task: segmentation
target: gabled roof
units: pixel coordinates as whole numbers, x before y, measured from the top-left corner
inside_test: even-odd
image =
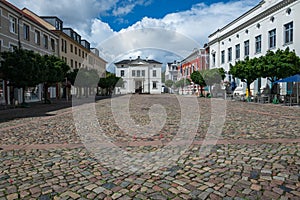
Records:
[[[136,59],[125,59],[115,63],[113,64],[118,65],[124,64],[127,65],[135,65],[150,64],[163,64],[155,60],[149,59],[141,59],[138,55],[138,58]]]

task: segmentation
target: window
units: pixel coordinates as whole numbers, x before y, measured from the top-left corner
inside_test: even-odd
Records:
[[[71,59],[71,68],[73,68],[73,59]]]
[[[140,77],[140,70],[137,70],[137,77]]]
[[[153,70],[153,77],[156,77],[157,75],[156,70]]]
[[[39,45],[40,45],[40,32],[36,30],[35,31],[35,43]]]
[[[9,20],[10,23],[9,28],[11,33],[17,33],[17,19],[15,17],[11,16],[10,15]]]
[[[10,51],[13,52],[16,50],[17,50],[17,46],[12,44],[10,44]]]
[[[232,47],[228,48],[228,62],[231,62],[232,60],[232,48],[230,48]]]
[[[261,53],[261,35],[260,35],[256,37],[255,38],[255,53]]]
[[[54,51],[55,51],[55,41],[52,37],[51,39],[51,50]]]
[[[153,89],[157,89],[157,82],[154,81],[153,84]]]
[[[221,64],[224,64],[225,62],[225,50],[221,51]]]
[[[142,77],[145,77],[145,70],[142,70]]]
[[[269,47],[270,49],[275,48],[276,48],[276,29],[272,29],[274,30],[269,31]]]
[[[216,54],[214,52],[212,55],[212,65],[215,66],[216,62]]]
[[[64,43],[65,53],[67,53],[67,41],[65,39]]]
[[[24,39],[29,41],[30,32],[30,28],[29,25],[25,24],[23,24],[23,35]]]
[[[81,49],[78,49],[79,57],[81,56]]]
[[[61,39],[61,51],[64,52],[64,39]]]
[[[84,51],[82,51],[82,58],[84,58]]]
[[[291,22],[289,23],[284,25],[284,38],[285,36],[284,40],[285,44],[292,43],[293,41],[293,22]]]
[[[240,59],[240,44],[238,44],[235,46],[236,54],[236,59]]]
[[[77,61],[75,61],[75,68],[76,70],[78,66],[77,65]]]
[[[46,49],[48,49],[48,36],[46,35],[43,36],[44,40],[43,38],[43,44]]]
[[[121,73],[121,77],[124,77],[125,76],[125,72],[126,71],[122,70],[119,72]]]
[[[250,51],[249,46],[250,48],[249,44],[249,40],[248,40],[244,42],[244,55],[245,57],[249,56]]]
[[[73,52],[73,46],[74,45],[70,44],[70,52]]]
[[[75,53],[77,56],[77,47],[75,47]]]
[[[135,75],[135,70],[132,70],[132,77],[136,76]]]

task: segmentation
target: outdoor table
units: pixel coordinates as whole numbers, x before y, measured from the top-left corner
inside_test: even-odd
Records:
[[[269,103],[270,101],[270,100],[269,96],[258,96],[257,100],[259,104],[260,103]]]
[[[297,104],[297,97],[293,96],[285,96],[284,100],[284,104],[290,106],[294,105],[292,104]]]

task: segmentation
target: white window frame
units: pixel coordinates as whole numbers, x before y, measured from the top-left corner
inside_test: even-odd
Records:
[[[224,64],[225,62],[225,50],[222,50],[221,53],[221,64]]]
[[[255,53],[258,54],[262,52],[262,35],[259,35],[255,37]]]
[[[9,29],[11,33],[17,34],[17,18],[11,15],[9,15]]]
[[[235,56],[236,60],[240,59],[240,44],[236,44],[235,47],[235,53],[236,55]]]
[[[276,29],[273,29],[268,32],[269,40],[269,49],[273,49],[276,48]]]
[[[289,44],[293,42],[293,27],[294,29],[293,21],[290,22],[286,24],[284,24],[284,44]]]
[[[245,41],[244,42],[244,57],[246,57],[250,55],[250,42],[251,41],[247,40]]]
[[[29,25],[25,23],[23,23],[23,38],[28,41],[30,40],[30,25]]]

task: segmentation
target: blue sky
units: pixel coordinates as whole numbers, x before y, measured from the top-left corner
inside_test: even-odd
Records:
[[[110,64],[119,59],[140,56],[144,58],[154,59],[164,63],[182,59],[190,54],[196,48],[202,48],[204,44],[208,42],[208,36],[217,30],[235,19],[258,4],[262,0],[214,0],[210,1],[204,0],[49,0],[7,0],[20,8],[26,7],[40,16],[58,16],[64,23],[64,27],[71,27],[85,39],[91,43],[91,46],[99,49],[103,58]]]
[[[206,1],[198,0],[189,0],[185,1],[181,0],[154,0],[146,2],[141,5],[137,5],[128,13],[121,14],[117,15],[114,14],[114,8],[106,13],[99,13],[100,20],[109,24],[111,28],[115,31],[119,31],[128,27],[129,26],[134,24],[139,21],[145,17],[153,18],[157,18],[159,19],[165,16],[170,13],[175,13],[185,11],[191,9],[195,5],[199,3],[212,4],[216,2],[220,2],[219,0]],[[117,3],[116,7],[121,7],[128,4],[123,3],[127,1],[121,1]],[[226,2],[228,1],[221,1]]]

